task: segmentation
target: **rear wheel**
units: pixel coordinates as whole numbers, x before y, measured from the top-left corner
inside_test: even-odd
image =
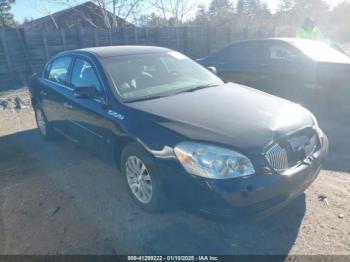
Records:
[[[51,126],[50,122],[48,122],[46,118],[44,113],[40,107],[36,107],[35,110],[35,117],[39,132],[45,139],[51,140],[55,138],[55,134],[54,131]]]
[[[125,178],[129,193],[138,205],[145,210],[151,212],[155,212],[163,210],[165,201],[165,197],[161,181],[156,169],[153,158],[143,147],[136,143],[131,143],[123,150],[121,160],[121,166],[123,175]]]

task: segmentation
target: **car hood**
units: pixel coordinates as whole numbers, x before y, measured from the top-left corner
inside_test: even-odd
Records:
[[[181,135],[190,140],[195,140],[204,142],[220,144],[239,149],[243,152],[253,152],[261,154],[265,147],[280,136],[299,130],[304,127],[313,125],[312,117],[310,113],[300,106],[291,102],[242,85],[228,83],[223,85],[175,95],[167,97],[129,103],[129,107],[148,113],[148,119],[156,123]]]

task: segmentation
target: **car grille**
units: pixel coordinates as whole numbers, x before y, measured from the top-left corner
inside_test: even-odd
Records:
[[[288,169],[289,167],[287,152],[286,150],[282,148],[279,144],[274,144],[265,154],[265,156],[267,159],[270,165],[277,171],[282,171]]]
[[[284,171],[297,165],[303,162],[307,158],[311,155],[316,152],[320,149],[320,144],[318,136],[316,132],[313,128],[307,128],[302,130],[283,138],[277,140],[264,154],[268,162],[275,171],[280,172]]]

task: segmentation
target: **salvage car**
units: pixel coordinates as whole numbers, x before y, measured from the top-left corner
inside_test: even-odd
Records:
[[[325,43],[313,40],[290,38],[272,38],[268,39],[250,40],[236,42],[197,61],[207,67],[215,67],[220,78],[227,82],[234,82],[249,86],[277,96],[283,97],[301,104],[316,112],[323,110],[330,111],[335,116],[344,121],[350,122],[350,57],[336,50]]]
[[[126,187],[138,205],[148,211],[157,211],[167,206],[169,199],[174,199],[203,214],[225,217],[262,212],[284,205],[301,194],[317,177],[328,151],[328,139],[320,128],[314,115],[301,106],[280,98],[237,84],[225,83],[206,69],[182,54],[165,48],[134,46],[88,48],[60,53],[49,61],[42,73],[33,78],[30,85],[31,98],[39,131],[44,138],[49,139],[62,135],[102,155],[112,158],[124,178]]]

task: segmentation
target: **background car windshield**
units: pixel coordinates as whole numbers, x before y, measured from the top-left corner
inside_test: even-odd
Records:
[[[210,72],[190,59],[180,53],[171,51],[171,52],[127,56],[110,58],[105,61],[106,70],[119,96],[124,100],[135,100],[160,96],[165,96],[203,86],[210,85],[218,85],[223,83],[220,79]]]
[[[314,60],[321,62],[347,63],[350,63],[350,58],[346,55],[340,52],[329,46],[325,43],[317,41],[303,40],[293,41],[293,45],[303,52],[306,55],[310,57]]]

